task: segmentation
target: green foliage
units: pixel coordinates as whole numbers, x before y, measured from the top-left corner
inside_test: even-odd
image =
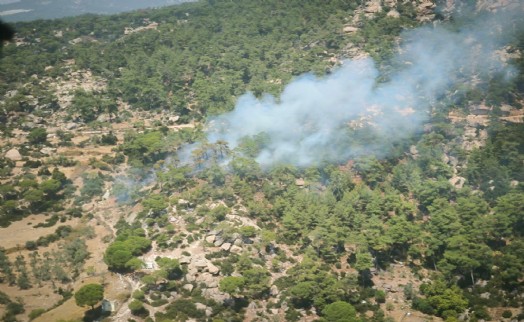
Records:
[[[385,303],[386,298],[386,294],[385,292],[381,290],[377,290],[375,293],[375,298],[378,304],[379,303]]]
[[[148,310],[144,307],[143,303],[137,300],[132,300],[128,305],[128,307],[133,315],[137,316],[141,316],[144,317],[148,315]]]
[[[181,319],[184,317],[198,318],[202,318],[205,316],[205,312],[197,309],[195,303],[187,299],[182,298],[176,300],[169,304],[166,308],[166,312],[164,315],[165,318],[173,319]]]
[[[443,317],[456,316],[460,313],[465,310],[468,304],[467,300],[464,297],[461,290],[455,285],[448,287],[444,282],[437,280],[429,284],[423,284],[420,288],[422,294],[427,295],[425,299],[418,298],[414,299],[413,304],[414,308],[428,314],[435,314]]]
[[[328,304],[342,299],[344,292],[344,285],[329,273],[314,260],[310,258],[305,258],[302,262],[287,271],[290,285],[289,292],[292,302],[295,307],[307,308],[313,305],[320,311]]]
[[[160,271],[157,271],[157,274],[161,275],[165,278],[172,280],[179,279],[184,276],[184,272],[177,259],[172,259],[164,257],[157,257],[156,261],[160,268]]]
[[[242,276],[244,277],[245,281],[245,288],[244,292],[248,297],[255,298],[266,296],[269,290],[270,286],[269,284],[270,280],[270,275],[266,268],[253,267],[255,268],[248,269],[242,272]]]
[[[245,238],[251,238],[256,236],[256,228],[252,226],[242,226],[239,231],[240,234]]]
[[[86,173],[82,175],[83,179],[83,185],[80,191],[83,199],[88,200],[95,196],[103,194],[104,184],[105,186],[104,180],[100,173]]]
[[[103,145],[113,145],[117,144],[118,140],[118,139],[115,134],[111,131],[107,134],[103,134],[100,140],[100,143]]]
[[[291,321],[303,318],[297,309],[315,307],[325,321],[356,321],[355,307],[362,312],[373,307],[360,302],[374,295],[368,287],[371,267],[385,269],[396,260],[408,262],[410,268],[436,271],[443,277],[421,287],[422,298],[407,284],[404,295],[416,309],[453,321],[470,303],[476,319],[486,319],[485,302],[473,303],[481,290],[474,279],[487,280],[491,304],[523,306],[517,295],[522,287],[524,264],[522,183],[524,179],[522,125],[497,120],[503,101],[517,107],[523,92],[524,58],[516,59],[519,74],[515,84],[506,85],[500,77],[473,90],[467,83],[457,87],[457,93],[445,98],[461,108],[476,102],[494,106],[484,147],[470,151],[461,149],[463,124],[448,121],[449,108],[435,104],[425,131],[383,152],[387,159],[371,155],[331,165],[322,164],[306,169],[283,165],[262,170],[254,159],[270,141],[266,133],[243,138],[233,151],[224,140],[205,144],[194,150],[195,165],[181,166],[176,158],[167,163],[165,159],[184,144],[205,141],[202,129],[172,129],[172,124],[193,121],[197,124],[232,109],[238,96],[248,91],[259,97],[265,93],[278,94],[293,77],[309,71],[322,76],[333,66],[329,58],[346,56],[349,44],[360,47],[374,57],[381,72],[379,82],[386,81],[398,67],[391,60],[401,30],[416,25],[417,7],[409,2],[395,4],[401,18],[389,17],[384,10],[373,18],[359,17],[359,32],[343,33],[343,27],[354,19],[353,12],[363,1],[321,0],[305,1],[225,1],[217,0],[111,16],[95,16],[17,24],[18,35],[30,45],[4,46],[0,69],[3,73],[0,88],[5,100],[0,116],[0,128],[6,136],[13,135],[18,118],[28,113],[45,117],[59,108],[54,90],[31,76],[36,74],[39,80],[61,78],[70,67],[62,63],[74,58],[74,69],[87,69],[108,82],[104,92],[80,90],[74,93],[67,119],[96,125],[95,121],[107,115],[110,122],[127,116],[118,112],[121,100],[132,110],[151,110],[152,123],[140,119],[120,143],[112,131],[88,142],[115,146],[114,154],[92,159],[91,165],[107,171],[122,163],[131,168],[129,176],[111,186],[119,200],[141,201],[144,211],[134,225],[119,223],[117,239],[108,246],[103,258],[112,271],[129,272],[140,269],[144,263],[137,258],[149,249],[153,239],[163,251],[186,239],[189,243],[203,236],[196,229],[215,229],[214,224],[226,224],[228,213],[246,214],[256,220],[261,232],[250,226],[232,227],[224,235],[237,232],[255,243],[245,246],[250,255],[214,254],[224,276],[218,288],[236,298],[234,308],[205,301],[198,286],[189,298],[178,298],[166,307],[166,313],[155,312],[155,321],[204,319],[204,312],[196,309],[195,300],[213,307],[213,318],[241,322],[245,299],[266,300],[272,278],[266,268],[284,276],[274,282],[289,305],[285,319]],[[67,216],[82,217],[81,211],[63,211],[65,200],[75,193],[70,181],[57,168],[50,173],[48,166],[75,166],[75,159],[61,155],[39,160],[37,145],[48,143],[45,128],[27,128],[29,147],[18,148],[26,160],[21,174],[11,178],[16,163],[0,157],[0,225],[4,226],[31,213],[49,216],[45,223],[34,228],[53,225]],[[0,254],[0,281],[26,289],[46,281],[72,282],[89,255],[84,241],[70,237],[56,255],[42,259],[37,252],[30,255],[28,272],[23,257],[12,263],[2,250]],[[129,308],[141,318],[149,315],[142,302],[150,289],[163,287],[178,291],[185,268],[176,259],[156,258],[160,269],[143,277],[144,292],[135,294]],[[171,200],[184,197],[196,205],[196,213],[207,219],[197,226],[191,208],[179,209],[193,233],[187,237],[179,233],[177,225],[169,225],[166,212]],[[103,193],[110,173],[84,173],[78,206]],[[360,149],[377,138],[366,129],[352,130],[341,148]],[[71,235],[72,227],[64,226],[25,245],[31,251]],[[136,183],[154,173],[158,183],[148,194]],[[124,35],[125,27],[140,27],[147,21],[158,22],[157,28]],[[72,133],[57,130],[58,146],[72,146]],[[453,188],[448,180],[455,174],[467,178],[463,189]],[[148,239],[138,224],[147,213]],[[165,304],[158,294],[149,297],[153,306]],[[373,321],[383,321],[383,311],[374,311]],[[211,203],[227,204],[210,210],[202,205]],[[384,302],[384,292],[376,291],[376,302]],[[462,292],[455,284],[468,287],[473,284],[471,292]],[[360,275],[346,273],[347,265],[351,265]],[[294,182],[302,177],[306,184],[299,187]],[[13,313],[21,310],[8,300]],[[70,41],[77,38],[85,40],[72,46]],[[168,117],[173,114],[181,116],[176,122]],[[53,36],[58,29],[64,32],[62,37]],[[417,153],[406,150],[409,145],[416,147]],[[220,164],[230,160],[228,170]],[[520,38],[513,47],[522,48]]]
[[[231,276],[227,276],[223,278],[222,278],[219,283],[219,291],[227,293],[233,296],[235,296],[241,293],[246,283],[246,281],[244,277]]]
[[[446,272],[458,272],[463,274],[468,273],[470,274],[472,284],[474,284],[474,270],[482,267],[488,270],[491,266],[492,252],[488,246],[482,243],[468,241],[464,236],[457,235],[448,239],[447,244],[447,248],[443,255],[443,260],[439,263],[439,267]]]
[[[138,269],[142,266],[141,262],[139,263],[135,257],[144,253],[151,247],[151,241],[144,237],[140,236],[141,231],[133,231],[128,229],[120,232],[115,242],[109,245],[104,256],[104,260],[111,270],[122,271],[134,270]]]
[[[165,196],[160,194],[151,194],[141,202],[144,207],[144,210],[149,214],[152,216],[157,216],[163,213],[166,209],[168,205]]]
[[[29,143],[34,145],[39,144],[43,144],[47,142],[47,132],[45,128],[33,128],[27,136],[27,139]]]
[[[101,93],[94,92],[90,92],[80,89],[75,92],[73,99],[71,103],[70,113],[72,114],[73,118],[83,122],[88,123],[96,120],[99,115],[104,112],[114,113],[116,106],[113,105],[108,98],[104,97]]]
[[[5,313],[3,317],[2,318],[3,321],[10,322],[12,321],[15,322],[17,321],[16,316],[25,312],[25,309],[23,304],[19,302],[8,302],[5,308]]]
[[[29,314],[28,316],[30,320],[34,320],[35,319],[41,315],[46,312],[46,309],[40,308],[36,308],[38,309],[33,309]]]
[[[133,298],[137,300],[142,301],[145,299],[145,295],[144,291],[140,290],[135,290],[132,295]]]
[[[326,306],[322,311],[323,317],[325,321],[332,322],[355,322],[359,320],[356,317],[356,311],[354,307],[350,304],[346,302],[340,301],[336,301]]]
[[[512,317],[512,312],[509,310],[505,310],[504,312],[503,310],[502,317],[508,319]]]
[[[92,309],[98,303],[103,300],[104,294],[104,289],[102,285],[93,283],[91,284],[87,284],[81,287],[74,295],[76,304],[79,306],[91,306]]]
[[[152,131],[139,134],[131,134],[125,137],[125,141],[120,147],[125,155],[127,155],[131,164],[139,166],[155,162],[161,159],[165,156],[166,146],[165,138],[162,132],[158,131]]]

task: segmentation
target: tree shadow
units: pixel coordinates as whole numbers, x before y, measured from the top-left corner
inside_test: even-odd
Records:
[[[102,311],[102,306],[99,306],[92,309],[86,311],[82,320],[84,322],[92,322],[101,320],[106,317],[109,317],[111,313],[106,311]]]

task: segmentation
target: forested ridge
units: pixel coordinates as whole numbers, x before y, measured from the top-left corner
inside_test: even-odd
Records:
[[[511,73],[457,73],[458,80],[432,100],[421,124],[397,139],[376,135],[373,122],[363,118],[346,124],[337,148],[369,151],[340,160],[321,157],[305,166],[282,162],[261,165],[258,158],[273,142],[270,132],[247,136],[234,143],[210,139],[209,130],[217,116],[234,110],[239,97],[248,92],[263,102],[271,94],[276,102],[289,84],[310,72],[321,82],[351,60],[372,58],[377,70],[376,89],[394,79],[409,63],[397,60],[406,32],[418,27],[464,31],[478,18],[492,15],[483,1],[468,1],[447,11],[445,3],[424,1],[227,1],[211,0],[108,16],[93,15],[13,24],[16,39],[2,47],[0,63],[0,132],[0,219],[2,248],[0,252],[0,313],[5,321],[93,320],[100,316],[108,321],[184,321],[191,318],[200,321],[441,321],[519,321],[523,318],[524,220],[524,142],[523,119],[524,69],[522,29],[508,30],[508,42],[498,53]],[[523,10],[519,1],[509,2],[508,9],[494,1],[491,5],[496,10]],[[112,313],[101,310],[101,298],[115,304]],[[45,304],[33,297],[36,290],[50,298]],[[86,309],[72,312],[70,301]],[[379,145],[382,150],[364,149]]]

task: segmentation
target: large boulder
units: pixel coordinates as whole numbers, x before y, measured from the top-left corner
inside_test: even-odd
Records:
[[[388,18],[389,17],[394,18],[400,18],[400,14],[397,10],[393,9],[391,10],[387,13]]]
[[[367,6],[364,10],[367,14],[378,13],[382,11],[382,9],[381,4],[379,0],[373,0],[368,2]]]
[[[206,242],[213,244],[215,242],[216,236],[214,235],[210,235],[205,238]]]
[[[201,259],[196,259],[193,263],[194,267],[199,270],[203,270],[203,269],[207,268],[208,264],[208,261],[206,259],[200,258]]]
[[[209,263],[207,267],[207,270],[210,274],[215,275],[219,274],[220,270],[220,268],[211,263]]]
[[[224,242],[224,239],[220,236],[216,236],[214,243],[214,244],[216,247],[220,247]]]
[[[182,289],[183,287],[183,289],[189,291],[187,292],[191,292],[192,291],[194,287],[193,284],[188,283],[188,284],[183,285]]]
[[[209,273],[203,273],[198,279],[200,283],[204,283],[206,286],[206,288],[214,288],[218,287],[218,280],[215,278]]]
[[[359,29],[358,27],[350,26],[346,26],[343,28],[343,32],[348,33],[353,33],[358,31]]]
[[[13,148],[6,152],[5,157],[13,161],[18,161],[22,160],[22,156],[18,150]]]
[[[225,251],[229,251],[232,245],[231,243],[225,243],[221,245],[221,249]]]

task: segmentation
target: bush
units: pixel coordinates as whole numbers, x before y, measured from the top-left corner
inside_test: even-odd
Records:
[[[42,128],[36,128],[32,130],[31,130],[27,137],[29,143],[33,144],[33,145],[46,143],[47,141],[47,133],[46,129]]]
[[[337,301],[326,306],[322,312],[326,321],[346,321],[350,322],[353,321],[357,321],[356,316],[356,311],[354,307],[350,304],[346,302],[341,301]]]
[[[176,319],[180,315],[185,315],[189,317],[197,318],[201,318],[205,316],[205,312],[197,309],[195,303],[187,299],[178,299],[169,305],[166,311],[166,317],[173,319]]]
[[[379,303],[385,303],[386,299],[386,293],[382,290],[377,290],[375,293],[375,298],[378,304]]]
[[[502,317],[508,319],[512,317],[512,312],[509,310],[505,310],[504,312],[503,310]]]
[[[29,315],[28,314],[30,320],[33,320],[41,315],[46,312],[46,310],[42,308],[37,308],[39,309],[35,309],[30,312]]]
[[[37,168],[41,166],[42,164],[43,163],[39,160],[29,160],[24,163],[23,167],[33,168]]]
[[[116,144],[118,140],[116,136],[111,132],[110,132],[106,135],[102,135],[100,142],[103,145],[114,145]]]
[[[37,243],[34,241],[26,241],[25,246],[26,249],[29,250],[36,250],[38,247]]]
[[[145,295],[143,291],[141,290],[137,290],[133,292],[132,297],[137,300],[140,300],[141,301],[145,299]]]
[[[239,231],[243,238],[251,238],[256,236],[256,231],[255,227],[251,226],[242,226]]]
[[[156,307],[158,307],[164,305],[168,303],[168,300],[164,299],[161,299],[151,302],[151,306]]]
[[[486,309],[486,307],[482,305],[477,305],[473,307],[474,315],[475,318],[485,320],[491,320],[491,317]]]
[[[129,303],[128,307],[133,315],[144,317],[148,315],[149,313],[149,311],[144,307],[143,303],[137,300],[134,300],[130,303]]]
[[[415,297],[413,300],[413,308],[421,312],[429,315],[433,315],[435,312],[434,308],[430,305],[426,299]]]

